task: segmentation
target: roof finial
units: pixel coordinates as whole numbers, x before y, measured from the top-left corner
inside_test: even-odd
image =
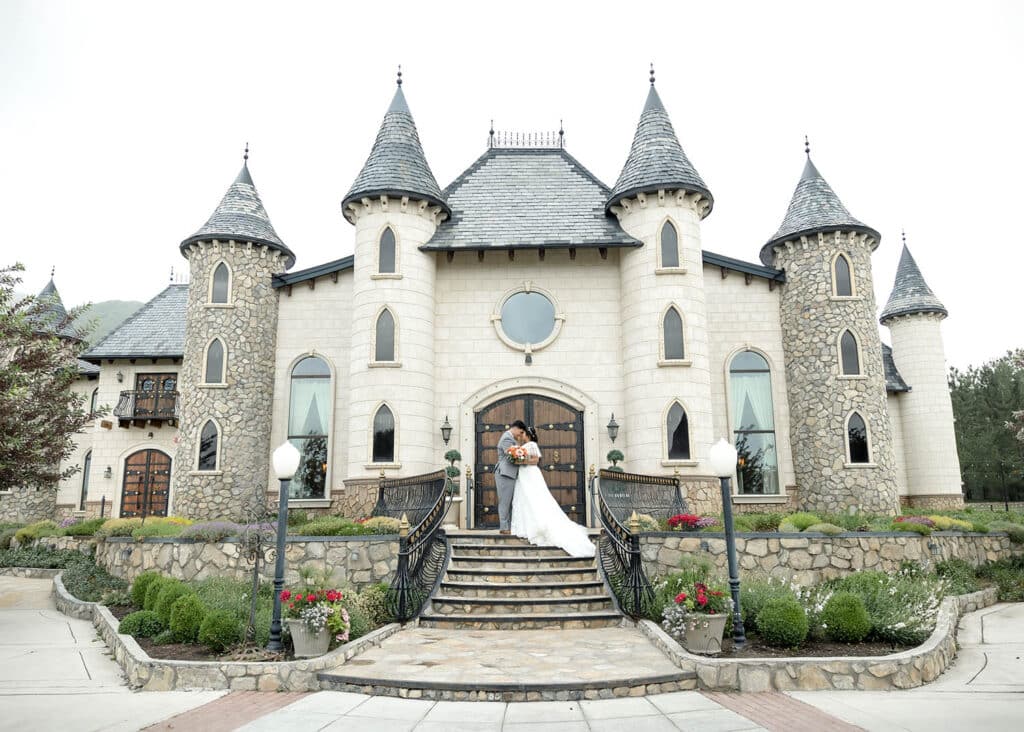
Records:
[[[906,238],[905,229],[901,229],[901,233],[903,245],[906,246]]]
[[[808,136],[805,133],[805,153],[808,157],[809,158],[810,149],[809,140]]]
[[[51,268],[51,278],[52,280],[55,274],[55,265],[52,265]]]
[[[399,63],[398,67],[397,76],[397,86],[400,87],[402,86],[402,75],[401,66]]]
[[[655,74],[653,62],[651,62],[650,67],[650,74],[649,79],[652,86],[654,85],[655,81]]]
[[[243,159],[246,164],[249,156],[249,145],[246,141],[245,146],[243,158]]]
[[[564,147],[564,121],[560,118],[560,125],[558,133],[559,137],[559,148]]]
[[[170,269],[170,274],[169,280],[173,285],[174,279],[174,269],[173,264]]]

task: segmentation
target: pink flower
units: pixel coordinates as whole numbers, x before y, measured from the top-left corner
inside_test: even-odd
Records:
[[[283,601],[288,601],[291,597],[291,592],[288,590],[283,590],[280,594],[280,599]]]
[[[678,604],[684,602],[687,598],[687,594],[684,592],[680,592],[675,598],[675,602]]]

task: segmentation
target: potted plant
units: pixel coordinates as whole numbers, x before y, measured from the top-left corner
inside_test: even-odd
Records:
[[[449,480],[448,491],[452,498],[449,508],[444,520],[445,527],[458,528],[460,521],[462,498],[459,494],[461,469],[454,464],[461,460],[461,453],[453,448],[445,453],[444,457],[449,463],[445,470]]]
[[[731,601],[723,585],[713,580],[681,583],[673,600],[663,611],[662,627],[691,653],[709,654],[721,652],[724,630],[731,608]]]
[[[327,652],[333,639],[343,643],[348,641],[350,626],[349,615],[343,603],[345,594],[335,589],[302,591],[294,593],[287,589],[282,591],[281,596],[283,614],[293,641],[295,657],[308,658],[322,655]]]
[[[606,458],[613,464],[606,469],[608,470],[618,472],[624,472],[623,468],[619,467],[617,463],[624,460],[624,453],[617,449],[613,449],[608,452]]]

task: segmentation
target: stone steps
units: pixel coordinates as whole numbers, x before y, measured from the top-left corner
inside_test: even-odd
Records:
[[[581,595],[570,597],[531,597],[527,596],[509,597],[474,597],[436,596],[432,599],[431,613],[445,615],[466,614],[475,616],[494,615],[533,615],[542,613],[559,614],[612,610],[611,598],[604,594],[597,595]]]
[[[556,568],[595,568],[595,560],[591,558],[576,558],[565,555],[549,557],[545,556],[507,556],[497,557],[456,553],[454,549],[450,559],[450,570],[456,572],[463,568],[516,569],[529,569],[534,570]]]
[[[469,567],[457,568],[449,567],[445,581],[460,583],[482,582],[521,585],[537,583],[570,583],[600,581],[596,567],[570,568],[496,569],[488,567]]]
[[[453,553],[463,556],[503,558],[510,557],[515,558],[524,556],[527,551],[530,557],[556,558],[567,556],[561,548],[553,546],[531,546],[527,544],[499,543],[495,542],[481,543],[460,543],[452,544]]]
[[[441,614],[429,613],[421,615],[419,623],[421,627],[432,628],[488,630],[576,629],[610,627],[617,627],[622,624],[623,616],[614,611],[603,611],[581,612],[577,611],[561,613],[546,612],[530,613],[485,614],[477,615],[461,613],[453,614]]]
[[[445,581],[440,584],[440,595],[456,598],[498,598],[521,597],[572,597],[604,592],[604,586],[600,580],[574,582],[568,581],[517,583],[482,581]]]

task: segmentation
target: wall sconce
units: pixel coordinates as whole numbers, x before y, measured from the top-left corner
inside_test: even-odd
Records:
[[[444,443],[447,446],[451,437],[452,432],[453,428],[448,419],[448,416],[446,415],[445,419],[440,429]]]
[[[929,542],[927,546],[930,551],[932,555],[937,556],[941,554],[941,550],[939,545],[934,542]]]
[[[710,551],[710,547],[709,542],[705,539],[701,539],[699,547],[701,551]]]
[[[619,425],[616,421],[613,412],[611,418],[607,426],[608,435],[613,443],[616,439],[618,435],[619,429]]]
[[[124,379],[124,375],[122,371],[118,370],[115,375],[117,382],[121,383]]]
[[[103,473],[103,477],[109,480],[112,476],[112,467],[107,465]]]

